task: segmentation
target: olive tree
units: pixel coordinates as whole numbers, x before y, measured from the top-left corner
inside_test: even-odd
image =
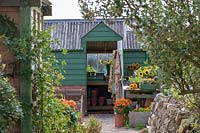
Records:
[[[200,50],[200,0],[131,0],[79,0],[79,3],[83,17],[89,19],[93,19],[99,17],[106,19],[114,19],[119,18],[124,19],[127,24],[132,28],[137,37],[139,43],[143,44],[144,48],[148,51],[152,62],[153,63],[159,66],[161,70],[159,74],[162,84],[165,85],[165,88],[174,88],[182,95],[184,102],[196,114],[200,120]]]

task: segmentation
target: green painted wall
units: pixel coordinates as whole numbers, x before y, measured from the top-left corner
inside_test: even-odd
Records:
[[[24,112],[23,117],[21,121],[21,127],[20,132],[23,133],[31,133],[32,129],[32,98],[31,79],[31,61],[29,60],[25,60],[21,62],[20,63],[20,97],[22,104],[22,108]],[[22,3],[23,6],[20,7],[20,37],[22,38],[26,38],[26,39],[30,38],[31,34],[31,7],[23,5],[26,3]],[[30,44],[30,48],[31,50],[31,46]]]
[[[59,70],[60,70],[64,71],[62,72],[65,78],[62,82],[62,85],[66,86],[67,85],[86,85],[87,78],[86,75],[86,54],[82,51],[78,51],[74,52],[68,51],[68,53],[64,55],[62,52],[56,51],[54,53],[56,57],[57,60],[59,61],[58,66],[54,66]],[[66,65],[62,66],[61,63],[64,59],[67,63]]]
[[[123,39],[122,37],[106,25],[102,22],[100,23],[89,32],[85,35],[82,39],[86,41],[118,41]]]
[[[144,65],[144,63],[147,59],[147,55],[146,51],[138,50],[125,50],[123,51],[123,55],[124,71],[124,76],[127,76],[128,75],[128,71],[127,69],[128,65],[130,65],[134,63],[138,63],[142,65]]]

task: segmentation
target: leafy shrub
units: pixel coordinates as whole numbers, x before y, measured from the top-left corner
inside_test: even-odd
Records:
[[[100,133],[102,126],[101,122],[96,119],[96,116],[95,118],[92,114],[91,117],[90,115],[88,121],[86,121],[86,126],[88,130],[89,133]]]
[[[146,127],[145,126],[145,125],[140,123],[136,125],[134,129],[136,130],[140,130]]]
[[[22,111],[20,103],[17,99],[16,96],[15,88],[14,88],[4,79],[0,77],[0,131],[1,133],[5,133],[7,132],[6,129],[7,129],[12,126],[13,126],[16,121],[22,117]]]

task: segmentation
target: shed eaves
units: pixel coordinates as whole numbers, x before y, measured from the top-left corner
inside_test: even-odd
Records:
[[[81,44],[81,38],[85,35],[97,25],[101,22],[103,21],[101,20],[89,21],[81,19],[62,19],[60,20],[45,20],[44,23],[44,28],[46,29],[51,27],[51,34],[53,39],[56,39],[60,41],[60,45],[58,45],[52,44],[51,46],[52,50],[60,50],[64,49],[73,50],[78,50],[82,49]],[[109,21],[104,23],[108,26],[121,36],[123,37],[123,48],[126,49],[139,49],[140,47],[140,45],[136,43],[135,38],[132,31],[131,32],[129,27],[128,29],[127,26],[122,20],[111,21],[113,22]]]

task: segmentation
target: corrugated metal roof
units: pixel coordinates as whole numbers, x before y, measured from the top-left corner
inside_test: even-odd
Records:
[[[57,39],[60,41],[60,45],[56,45],[52,44],[51,46],[53,50],[60,50],[64,49],[73,50],[77,50],[81,49],[81,38],[91,30],[103,20],[99,19],[91,22],[83,19],[62,19],[58,20],[45,20],[44,23],[44,28],[46,29],[50,27],[52,27],[51,33],[53,39]],[[123,37],[123,48],[126,49],[137,49],[141,47],[136,43],[135,38],[132,32],[124,22],[125,21],[119,20],[115,20],[117,21],[111,21],[103,22],[121,36]]]

